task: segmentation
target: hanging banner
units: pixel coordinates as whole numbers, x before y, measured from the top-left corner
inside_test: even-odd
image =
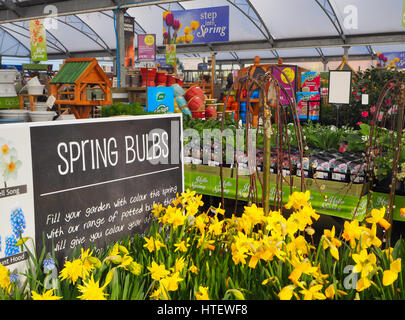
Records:
[[[176,64],[176,45],[168,44],[166,46],[166,64],[175,66],[174,65]]]
[[[38,19],[34,20],[30,20],[30,35],[31,57],[31,61],[47,61],[47,53],[46,34],[46,30],[43,24],[43,19]]]
[[[183,44],[200,43],[221,42],[225,42],[229,41],[229,6],[223,6],[217,7],[174,11],[167,11],[163,13],[163,44],[174,44],[178,43]]]
[[[402,20],[402,26],[405,27],[405,0],[403,0],[403,5]]]
[[[138,61],[155,61],[156,59],[156,35],[154,34],[138,34],[137,40],[138,46]]]
[[[292,99],[295,97],[296,87],[296,81],[297,67],[295,66],[279,66],[276,68],[272,68],[272,72],[275,77],[283,87],[286,91],[289,97]],[[280,93],[280,100],[282,105],[287,105],[289,100],[286,96],[282,90]],[[290,82],[292,87],[291,89],[290,84]]]
[[[389,52],[385,53],[384,51],[384,55],[388,60],[387,65],[389,65],[391,61],[394,61],[395,66],[400,69],[404,69],[405,67],[405,52]],[[394,59],[398,58],[397,59],[397,60]],[[396,61],[398,62],[395,62]]]
[[[133,17],[125,16],[124,17],[124,25],[125,57],[125,67],[134,67],[135,65],[135,57],[134,38],[134,25],[135,21]]]

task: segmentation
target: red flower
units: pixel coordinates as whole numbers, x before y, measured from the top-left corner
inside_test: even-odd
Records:
[[[359,125],[364,124],[362,122],[358,122],[355,124]]]
[[[374,106],[370,108],[370,112],[373,113],[375,112],[376,108],[375,106]]]
[[[369,114],[368,111],[363,111],[361,114],[362,117],[364,118],[368,117]]]

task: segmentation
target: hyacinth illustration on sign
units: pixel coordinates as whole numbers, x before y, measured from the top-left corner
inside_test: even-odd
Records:
[[[166,11],[163,14],[163,44],[185,44],[200,43],[221,42],[225,42],[229,41],[229,6],[222,6],[220,7],[214,7],[188,10]]]
[[[30,33],[31,55],[31,61],[47,61],[47,57],[46,36],[46,30],[43,24],[43,20],[38,19],[30,21]]]

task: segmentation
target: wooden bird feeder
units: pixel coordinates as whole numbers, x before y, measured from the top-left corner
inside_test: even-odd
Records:
[[[77,119],[89,118],[93,106],[112,105],[111,82],[100,66],[95,58],[68,58],[64,63],[59,71],[56,75],[50,82],[50,92],[56,99],[55,104],[65,105],[69,107]],[[98,97],[93,94],[98,89],[102,94]]]

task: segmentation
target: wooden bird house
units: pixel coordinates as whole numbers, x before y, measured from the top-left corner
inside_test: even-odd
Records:
[[[88,118],[90,114],[92,107],[112,104],[111,86],[111,82],[100,66],[95,58],[68,58],[64,63],[59,71],[56,75],[50,82],[50,92],[56,99],[55,104],[69,106],[76,118]]]

